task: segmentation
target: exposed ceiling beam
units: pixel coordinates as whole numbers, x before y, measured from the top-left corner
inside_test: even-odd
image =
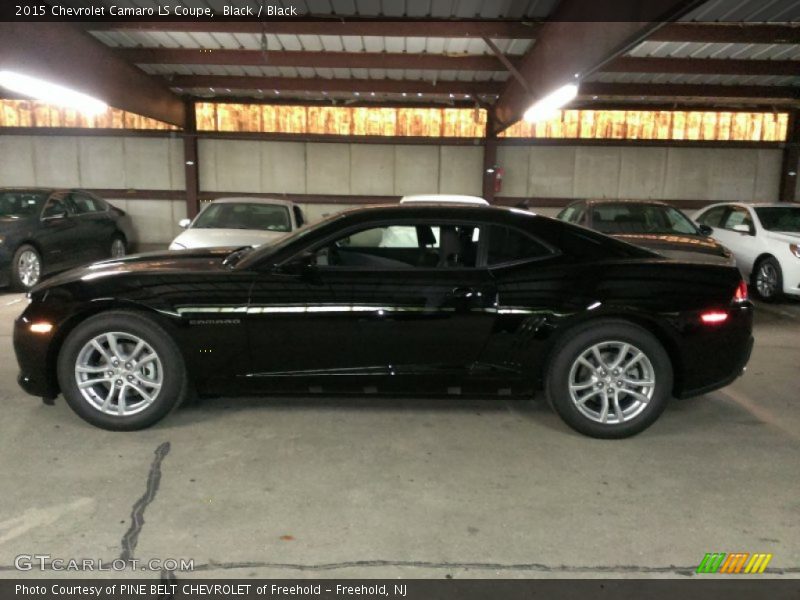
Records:
[[[796,44],[800,43],[800,27],[796,26],[773,24],[745,23],[669,23],[654,32],[648,39],[652,41],[722,43],[733,43]]]
[[[800,99],[800,87],[780,86],[722,85],[692,84],[667,84],[590,82],[582,85],[580,89],[581,96],[610,96],[670,98],[681,98],[690,97],[720,100],[734,99],[772,100],[770,99],[796,100]]]
[[[288,51],[269,50],[266,54],[259,50],[140,48],[117,49],[117,53],[127,61],[137,64],[189,64],[214,65],[339,68],[389,69],[458,70],[481,71],[504,71],[505,67],[499,59],[490,55],[465,55],[348,52]]]
[[[727,75],[759,76],[797,76],[800,72],[800,61],[786,60],[719,59],[678,58],[636,57],[626,56],[617,58],[602,69],[606,72],[646,73],[687,74]]]
[[[264,77],[188,75],[177,75],[169,78],[168,83],[171,87],[188,88],[213,88],[243,90],[262,90],[297,91],[378,93],[441,94],[475,95],[480,94],[498,94],[502,88],[502,82],[484,82],[440,81],[436,83],[422,80],[366,79],[343,79]]]
[[[169,22],[157,21],[135,22],[98,22],[84,23],[83,27],[89,31],[126,30],[213,33],[247,33],[260,34],[264,32],[276,34],[405,37],[481,38],[486,37],[497,39],[534,39],[539,29],[539,24],[519,21],[487,20],[417,20],[409,19],[385,20],[351,18],[346,19],[315,20],[287,19],[276,21],[203,21]]]
[[[600,4],[594,0],[563,0],[558,4],[552,19],[543,25],[533,46],[518,63],[519,70],[528,83],[527,88],[514,78],[509,79],[495,107],[496,133],[520,119],[528,107],[538,99],[569,83],[580,81],[646,38],[666,21],[671,21],[700,4],[704,0],[649,0],[646,4],[636,0],[614,0],[615,21],[609,22],[581,20],[598,13]]]
[[[54,22],[2,22],[0,26],[0,69],[8,69],[56,83],[101,99],[111,106],[183,127],[186,115],[183,101],[169,90],[163,82],[149,76],[117,55],[109,48],[71,24]]]

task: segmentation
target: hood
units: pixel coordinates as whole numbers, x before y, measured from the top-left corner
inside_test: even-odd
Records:
[[[222,262],[235,248],[216,248],[212,249],[154,252],[127,256],[123,258],[107,260],[76,268],[47,279],[35,287],[32,294],[65,284],[77,282],[89,282],[100,279],[120,277],[126,275],[148,275],[170,273],[205,272],[226,269]]]
[[[710,260],[727,264],[732,261],[732,255],[726,248],[713,239],[702,235],[668,234],[621,234],[612,237],[652,250],[670,258],[685,260]]]
[[[288,235],[290,232],[280,232],[261,230],[239,229],[191,228],[185,231],[176,237],[170,246],[171,249],[192,248],[231,247],[256,246],[273,243]]]
[[[765,232],[767,238],[779,241],[783,241],[789,243],[800,244],[800,233],[789,232],[769,231]]]

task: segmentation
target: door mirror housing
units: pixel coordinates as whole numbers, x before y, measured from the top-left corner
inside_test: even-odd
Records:
[[[713,233],[713,229],[710,225],[701,224],[698,228],[701,234],[702,234],[706,236],[711,236]]]
[[[292,275],[305,275],[313,271],[316,265],[315,254],[311,252],[303,252],[277,267],[277,270],[282,273]]]
[[[733,226],[733,230],[741,233],[749,235],[753,235],[752,227],[744,223],[741,223]]]
[[[180,228],[184,229],[188,229],[191,224],[191,219],[187,218],[185,218],[180,220],[178,224]]]

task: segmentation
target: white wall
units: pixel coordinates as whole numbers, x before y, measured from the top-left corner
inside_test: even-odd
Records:
[[[482,184],[481,176],[483,153],[481,146],[450,146],[283,142],[203,139],[199,143],[200,189],[205,191],[392,196],[420,193],[448,192],[480,195]]]
[[[743,149],[663,147],[561,146],[499,146],[498,151],[498,164],[505,169],[502,196],[518,197],[668,199],[723,201],[777,201],[782,154],[780,149]]]

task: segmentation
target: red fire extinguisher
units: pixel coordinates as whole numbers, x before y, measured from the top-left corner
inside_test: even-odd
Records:
[[[495,166],[494,171],[494,192],[499,194],[502,190],[502,185],[504,173],[504,168]]]

